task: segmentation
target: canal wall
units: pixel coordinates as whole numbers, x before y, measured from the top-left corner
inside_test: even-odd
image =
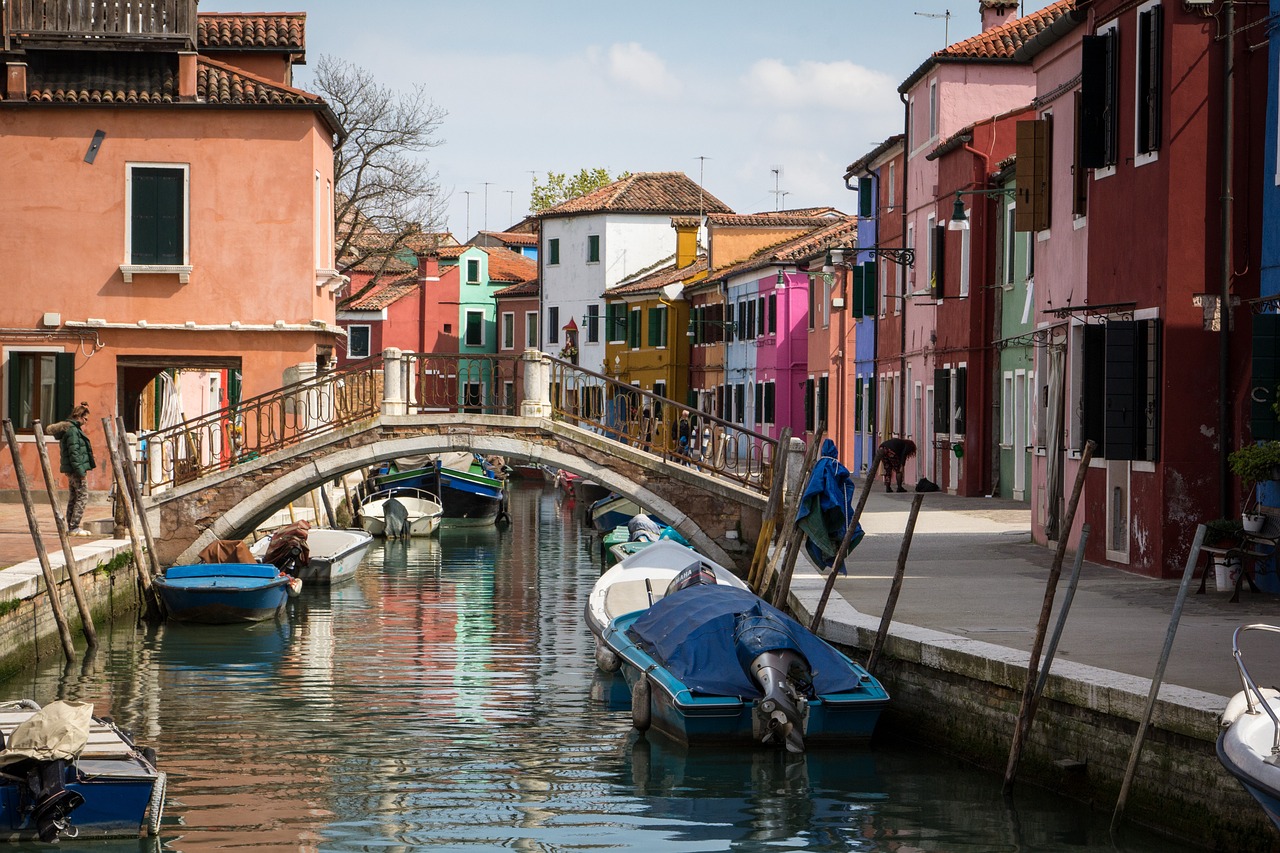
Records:
[[[1026,681],[1029,659],[1028,653],[928,629],[893,622],[876,673],[892,697],[879,731],[933,747],[1003,774]],[[1219,716],[1227,698],[1210,693],[1166,684],[1161,688],[1127,800],[1125,820],[1212,850],[1280,851],[1276,833],[1259,805],[1219,763],[1215,752]],[[1150,680],[1059,659],[1054,662],[1019,764],[1016,785],[1033,784],[1091,804],[1108,816],[1114,810],[1151,685]],[[838,596],[831,597],[824,611],[820,634],[858,660],[865,660],[879,629],[880,619],[860,612]],[[807,625],[818,605],[825,578],[799,567],[791,589],[790,610]]]
[[[62,646],[39,561],[34,558],[0,571],[0,679],[6,679],[38,660],[62,655]],[[75,545],[76,571],[95,626],[99,631],[122,617],[136,618],[140,599],[130,544],[127,540],[104,539]],[[78,648],[86,646],[81,620],[60,549],[49,557],[63,610]]]

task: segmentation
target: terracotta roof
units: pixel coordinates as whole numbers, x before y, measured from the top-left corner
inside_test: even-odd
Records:
[[[692,216],[673,216],[671,219],[671,224],[673,228],[695,228],[700,227],[702,221],[700,217]]]
[[[684,174],[679,172],[649,172],[634,174],[582,196],[569,200],[539,213],[538,217],[567,216],[587,213],[670,214],[700,215],[707,212],[732,213],[731,208],[701,188]]]
[[[199,13],[197,17],[197,44],[201,51],[218,49],[287,51],[292,53],[303,52],[305,48],[305,34],[306,12],[289,13]]]
[[[146,52],[120,53],[58,52],[51,54],[33,53],[27,57],[28,102],[99,105],[169,104],[179,102],[176,60],[173,56]],[[273,105],[294,104],[325,106],[321,98],[305,91],[277,84],[229,65],[200,56],[197,73],[197,100],[204,103]]]
[[[685,281],[707,270],[708,258],[700,255],[693,263],[681,268],[676,268],[673,260],[669,259],[666,265],[638,279],[609,289],[605,295],[610,297],[618,295],[635,295],[657,291],[664,286]]]
[[[935,52],[910,75],[898,88],[899,93],[905,93],[937,63],[946,62],[1015,62],[1015,54],[1023,44],[1033,39],[1044,30],[1075,9],[1078,0],[1059,0],[1045,8],[991,29]]]
[[[855,175],[866,170],[870,164],[897,145],[902,143],[905,138],[904,134],[899,133],[889,137],[862,157],[855,161],[847,167],[845,175],[846,182]]]
[[[416,292],[420,286],[416,277],[377,284],[344,302],[341,306],[343,310],[381,310]]]
[[[405,262],[396,257],[383,254],[374,254],[362,257],[353,265],[348,268],[354,271],[385,275],[402,275],[416,271],[417,266]]]
[[[530,232],[510,232],[480,231],[479,233],[493,238],[501,242],[509,245],[530,246],[536,246],[538,242],[538,237],[536,233]]]
[[[833,219],[828,216],[782,216],[774,214],[757,213],[759,214],[714,214],[707,217],[708,225],[721,226],[768,226],[793,229],[797,227],[817,228],[829,224]]]
[[[472,247],[457,245],[451,245],[449,246],[440,246],[432,253],[442,259],[448,259],[457,260],[467,249]]]
[[[521,282],[527,281],[537,277],[537,262],[520,254],[505,248],[497,247],[480,247],[489,257],[489,279],[492,283],[496,281]]]
[[[714,271],[713,278],[719,280],[771,266],[792,264],[807,260],[833,247],[850,245],[856,238],[857,217],[845,217],[838,221],[829,223],[804,235],[762,249],[746,259]]]
[[[540,289],[540,280],[536,278],[531,280],[508,286],[493,292],[492,295],[495,299],[520,297],[537,296]]]

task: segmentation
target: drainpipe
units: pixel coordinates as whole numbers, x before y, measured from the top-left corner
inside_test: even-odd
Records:
[[[1219,415],[1218,419],[1219,453],[1220,517],[1230,517],[1231,492],[1228,465],[1228,432],[1230,417],[1228,394],[1229,387],[1230,313],[1232,256],[1233,131],[1234,67],[1234,0],[1224,2],[1226,38],[1224,53],[1222,186],[1221,207],[1221,254],[1219,308],[1220,333],[1219,342]]]
[[[898,383],[899,387],[899,418],[897,423],[899,434],[903,433],[906,416],[907,397],[905,385],[907,372],[906,344],[907,296],[907,271],[904,265],[903,274],[903,289],[900,319],[900,375]],[[909,147],[911,142],[910,125],[911,114],[906,93],[900,91],[900,100],[903,104],[904,120],[904,144],[903,197],[901,220],[901,238],[904,248],[907,239],[909,183],[908,177],[909,173],[908,166],[911,153]],[[892,437],[887,435],[883,439]]]

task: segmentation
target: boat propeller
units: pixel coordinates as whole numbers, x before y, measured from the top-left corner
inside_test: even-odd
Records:
[[[799,654],[792,650],[775,650],[758,655],[752,662],[750,672],[765,694],[758,707],[763,719],[759,734],[762,744],[780,742],[789,753],[804,753],[804,713],[808,704],[795,685],[811,681],[807,664]]]

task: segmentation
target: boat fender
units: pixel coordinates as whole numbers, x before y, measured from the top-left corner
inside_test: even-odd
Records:
[[[620,665],[620,660],[617,654],[603,644],[599,644],[596,649],[595,660],[597,667],[603,672],[609,673],[616,672]]]
[[[642,676],[632,688],[631,698],[632,702],[632,718],[635,729],[641,732],[646,731],[651,725],[651,689],[647,677]]]
[[[146,827],[148,836],[153,837],[159,835],[167,786],[167,774],[162,771],[157,773],[157,777],[153,786],[147,809],[147,820]]]
[[[1228,728],[1247,711],[1248,707],[1246,693],[1242,691],[1235,694],[1229,701],[1220,719],[1221,728]],[[1280,715],[1280,690],[1272,688],[1260,688],[1258,692],[1265,701]],[[1258,710],[1258,695],[1253,695],[1253,702],[1256,712],[1265,713],[1265,711]]]

